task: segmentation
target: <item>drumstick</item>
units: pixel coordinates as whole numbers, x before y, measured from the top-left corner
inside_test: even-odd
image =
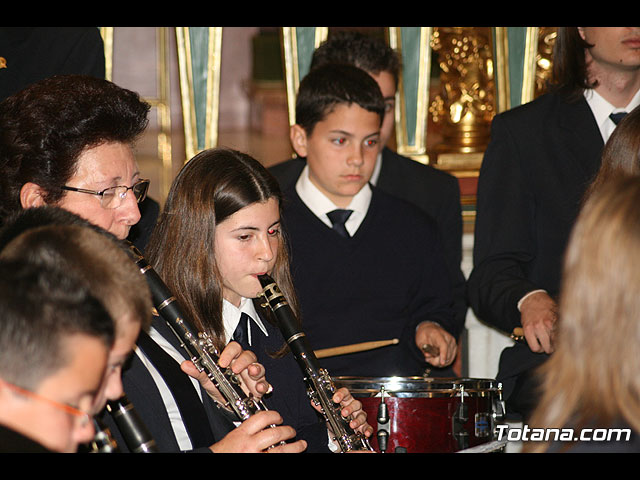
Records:
[[[399,343],[399,339],[389,339],[391,340],[372,341],[342,346],[316,350],[314,352],[317,358],[322,358],[364,351]]]

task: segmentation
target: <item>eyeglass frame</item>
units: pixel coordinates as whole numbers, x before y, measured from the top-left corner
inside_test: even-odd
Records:
[[[4,385],[9,389],[22,396],[35,400],[44,402],[53,407],[66,413],[71,415],[79,420],[82,427],[88,424],[91,417],[90,413],[68,404],[57,401],[44,396],[27,389],[20,387],[5,380],[0,380],[0,385]]]
[[[130,187],[124,185],[120,185],[112,187],[109,187],[101,191],[98,191],[68,186],[67,185],[59,187],[63,190],[72,191],[100,196],[101,198],[101,207],[102,205],[102,200],[104,197],[104,193],[108,190],[119,188],[125,188],[124,197],[121,199],[124,200],[129,190],[132,190],[137,186],[146,182],[147,186],[141,198],[136,198],[137,203],[142,202],[146,197],[150,183],[150,179],[140,179]],[[102,207],[108,209],[119,207]]]

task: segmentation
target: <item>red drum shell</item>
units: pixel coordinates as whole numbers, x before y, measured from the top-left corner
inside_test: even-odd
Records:
[[[369,441],[377,452],[381,452],[377,434],[385,429],[388,434],[386,452],[429,453],[451,453],[492,441],[494,427],[492,417],[494,402],[499,396],[494,380],[465,378],[385,377],[333,377],[336,387],[347,387],[353,396],[363,404],[363,409],[367,414],[368,423],[374,427],[374,433]],[[388,422],[383,424],[378,421],[381,402],[383,394],[388,413]]]

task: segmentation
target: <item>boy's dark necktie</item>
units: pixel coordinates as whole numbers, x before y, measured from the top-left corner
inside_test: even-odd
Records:
[[[338,209],[327,213],[328,218],[329,218],[333,225],[333,229],[339,234],[344,237],[351,237],[346,229],[345,223],[350,216],[353,212],[352,210]]]

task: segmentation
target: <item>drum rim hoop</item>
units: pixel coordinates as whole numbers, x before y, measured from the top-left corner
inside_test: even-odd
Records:
[[[408,377],[395,376],[377,377],[341,376],[332,378],[337,385],[347,387],[353,395],[360,395],[375,396],[381,392],[381,387],[385,385],[385,391],[389,397],[409,398],[414,397],[429,398],[454,396],[462,391],[460,387],[464,386],[465,395],[476,396],[485,396],[500,390],[495,379],[485,378],[459,377],[422,377],[418,376]]]

